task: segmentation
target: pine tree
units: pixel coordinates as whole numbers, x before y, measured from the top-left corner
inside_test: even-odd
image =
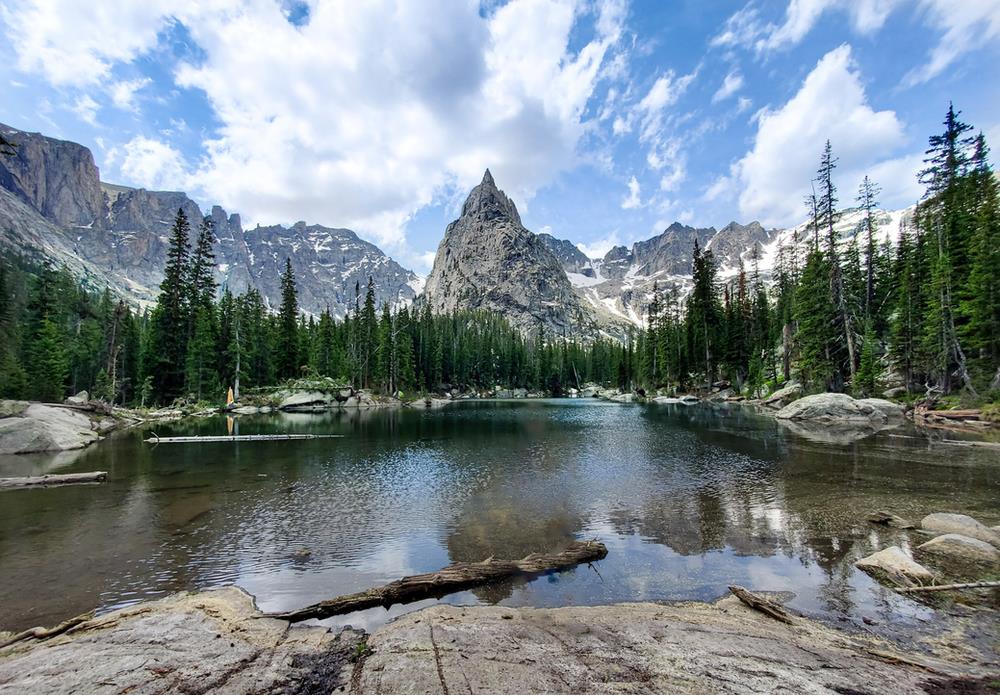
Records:
[[[300,363],[299,356],[299,338],[297,292],[294,275],[290,259],[286,258],[286,266],[281,278],[281,303],[278,316],[276,353],[278,377],[287,379],[298,376]]]
[[[877,245],[876,240],[878,225],[876,214],[878,203],[877,198],[882,190],[866,176],[859,188],[857,199],[858,204],[863,214],[859,232],[864,235],[864,267],[865,279],[864,314],[865,320],[870,320],[873,316],[875,310],[874,305],[876,298],[876,265]]]
[[[145,354],[143,374],[153,377],[153,398],[159,401],[171,401],[181,395],[184,384],[191,292],[188,284],[190,263],[189,231],[190,227],[184,209],[178,209],[171,232],[164,276],[157,302],[150,318],[150,337]]]
[[[837,310],[829,293],[829,259],[821,251],[813,251],[809,255],[795,294],[795,321],[797,328],[795,339],[799,353],[798,369],[803,383],[815,389],[831,389],[836,378],[836,369],[832,355],[837,338],[836,333]]]
[[[867,397],[874,396],[877,377],[877,340],[872,320],[868,319],[865,323],[865,328],[861,351],[860,362],[856,377],[852,385],[857,394]]]

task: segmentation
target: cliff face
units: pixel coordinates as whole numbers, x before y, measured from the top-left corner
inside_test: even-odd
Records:
[[[166,260],[168,238],[178,208],[184,210],[195,234],[204,214],[185,192],[136,189],[101,182],[90,150],[80,145],[0,126],[16,145],[16,156],[0,159],[0,245],[69,267],[80,277],[145,302],[156,298]],[[296,274],[301,308],[315,314],[327,308],[340,317],[353,305],[355,285],[359,283],[363,292],[370,275],[374,281],[377,301],[395,305],[412,301],[422,286],[419,278],[351,231],[299,223],[288,228],[276,225],[244,231],[239,214],[230,215],[215,205],[207,217],[216,225],[216,281],[237,293],[256,286],[272,306],[280,304],[280,275],[286,257],[291,258]]]
[[[426,299],[434,311],[484,308],[502,312],[514,326],[525,332],[534,333],[540,328],[549,334],[566,335],[595,333],[598,324],[593,314],[585,308],[573,289],[559,261],[545,243],[522,225],[515,205],[496,185],[488,169],[481,183],[472,190],[464,204],[461,216],[448,225],[425,288]]]

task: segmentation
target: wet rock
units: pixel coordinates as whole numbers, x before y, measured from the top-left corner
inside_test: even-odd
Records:
[[[260,412],[260,408],[253,406],[248,405],[238,407],[232,410],[233,413],[243,415],[247,415],[256,414]]]
[[[842,423],[869,425],[882,425],[889,419],[883,412],[870,405],[857,401],[848,395],[839,393],[822,393],[801,398],[782,408],[774,417],[785,420],[800,420],[824,423]]]
[[[782,408],[801,396],[802,392],[802,388],[800,384],[796,382],[789,382],[786,386],[776,391],[762,401],[764,405],[773,408]]]
[[[335,399],[329,394],[318,391],[298,391],[290,394],[281,401],[279,407],[281,409],[293,409],[318,406],[327,406]]]
[[[84,414],[73,410],[40,404],[30,404],[17,415],[0,419],[0,454],[18,454],[35,452],[80,449],[101,438],[92,425],[91,420]]]
[[[917,547],[915,553],[918,558],[940,570],[950,578],[975,580],[1000,570],[1000,550],[984,541],[953,533],[948,533],[934,538]]]
[[[318,626],[290,626],[284,621],[259,617],[251,596],[234,587],[194,594],[180,594],[155,602],[141,604],[89,620],[73,632],[42,641],[23,641],[0,650],[0,685],[8,692],[83,693],[257,693],[332,692],[349,685],[351,659],[363,634],[350,630],[337,634]]]
[[[888,581],[897,585],[907,586],[915,584],[924,585],[931,583],[934,579],[934,574],[929,570],[913,560],[899,546],[891,546],[859,560],[854,565],[881,581]]]
[[[848,445],[869,437],[877,431],[878,427],[874,424],[863,422],[846,422],[832,423],[823,421],[797,420],[788,420],[782,419],[778,421],[783,428],[807,440],[822,444],[840,446]]]
[[[86,405],[89,401],[89,393],[85,390],[78,393],[74,396],[67,397],[64,402],[66,405],[78,405],[76,406]]]
[[[870,522],[887,526],[899,529],[912,529],[916,527],[913,523],[888,511],[880,510],[869,515],[866,519]]]
[[[988,543],[1000,550],[1000,534],[971,517],[967,515],[954,513],[934,513],[924,517],[921,521],[920,525],[923,530],[941,534],[958,534]]]

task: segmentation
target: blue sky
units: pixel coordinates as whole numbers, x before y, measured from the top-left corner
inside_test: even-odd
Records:
[[[486,166],[517,203],[528,228],[571,240],[593,254],[655,234],[675,220],[702,226],[757,219],[772,227],[796,224],[824,140],[830,138],[840,162],[841,199],[849,205],[860,177],[869,173],[882,187],[885,207],[903,207],[921,195],[915,177],[927,137],[937,131],[949,99],[996,144],[1000,136],[1000,0],[761,0],[752,2],[601,0],[371,0],[360,4],[333,0],[148,0],[142,3],[65,0],[1,0],[0,5],[0,122],[84,143],[92,149],[106,182],[187,191],[205,207],[216,203],[243,215],[246,225],[306,221],[352,228],[418,272],[426,272],[446,226]]]

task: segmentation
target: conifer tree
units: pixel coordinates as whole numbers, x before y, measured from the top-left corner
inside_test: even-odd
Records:
[[[190,226],[183,209],[179,208],[172,227],[163,282],[160,286],[160,293],[150,319],[150,337],[145,354],[144,374],[153,377],[153,399],[169,402],[181,395],[184,383],[191,295],[189,285],[190,252],[189,239]]]
[[[278,316],[277,329],[277,369],[279,378],[292,378],[298,376],[300,363],[297,291],[294,274],[290,258],[286,258],[285,269],[281,277],[281,303]]]

